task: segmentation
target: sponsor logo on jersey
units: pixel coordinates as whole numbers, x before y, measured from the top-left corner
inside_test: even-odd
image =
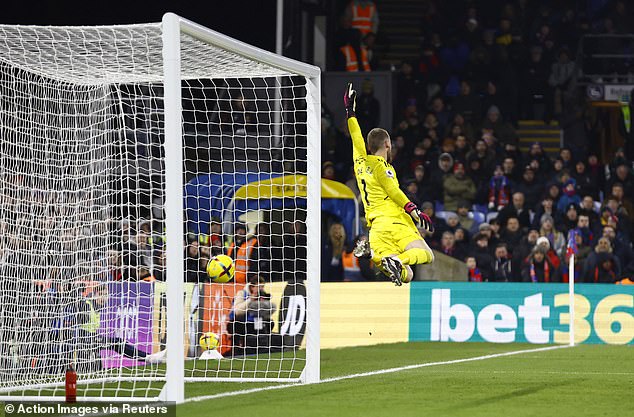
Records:
[[[396,177],[395,176],[394,172],[390,169],[388,168],[386,171],[386,173],[387,177],[392,178],[392,179]]]

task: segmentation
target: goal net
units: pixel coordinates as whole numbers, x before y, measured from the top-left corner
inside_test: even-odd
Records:
[[[70,365],[78,374],[78,397],[184,400],[183,381],[316,381],[319,377],[319,260],[307,255],[309,245],[316,256],[320,232],[319,125],[319,70],[238,42],[169,13],[161,23],[120,26],[70,27],[0,26],[0,398],[57,398],[64,395],[64,374]],[[205,265],[216,254],[228,254],[235,260],[236,278],[225,285],[209,281]]]

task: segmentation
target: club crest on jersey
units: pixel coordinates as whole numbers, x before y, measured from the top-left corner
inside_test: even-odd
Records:
[[[390,169],[388,168],[386,171],[387,178],[388,177],[393,179],[395,176],[394,172]]]

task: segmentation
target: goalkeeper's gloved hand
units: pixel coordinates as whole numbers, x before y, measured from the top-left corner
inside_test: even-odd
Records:
[[[413,202],[408,202],[404,207],[405,211],[411,216],[414,223],[418,228],[421,228],[427,232],[432,233],[434,232],[434,227],[432,222],[428,215],[419,210],[417,206]]]
[[[352,117],[356,117],[356,91],[352,87],[352,83],[348,83],[346,91],[344,95],[344,104],[346,112],[348,118]]]

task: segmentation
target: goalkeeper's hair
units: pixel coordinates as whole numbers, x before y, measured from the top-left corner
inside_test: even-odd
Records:
[[[388,133],[385,129],[379,128],[374,128],[368,133],[367,140],[367,144],[369,152],[373,154],[379,150],[383,145],[386,139],[390,138]]]

